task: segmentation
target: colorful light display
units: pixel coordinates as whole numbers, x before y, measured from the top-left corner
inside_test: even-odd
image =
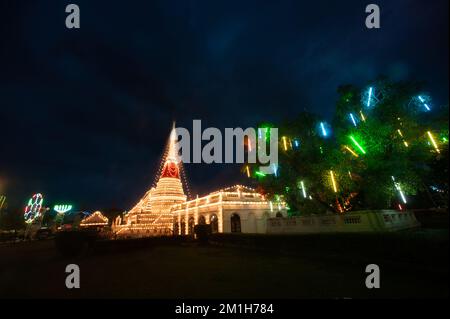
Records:
[[[362,109],[347,113],[348,127],[355,128],[361,127],[363,130],[360,132],[353,130],[353,134],[347,135],[351,143],[341,146],[343,152],[347,152],[356,159],[368,153],[366,150],[371,151],[371,137],[364,141],[364,135],[370,132],[366,130],[375,129],[362,124],[368,119],[363,112],[364,107]],[[384,95],[384,91],[379,89],[375,95],[375,87],[371,86],[366,89],[361,96],[361,104],[368,107],[372,107],[381,101],[378,99]],[[427,134],[429,140],[428,145],[432,145],[436,152],[440,154],[439,144],[448,143],[448,133],[441,132],[436,139],[430,130]],[[281,136],[280,145],[285,151],[298,149],[300,145],[299,137]],[[411,143],[415,140],[407,141],[405,137],[409,137],[401,130],[409,130],[400,117],[393,117],[398,119],[399,128],[394,130],[393,134],[398,134],[402,143],[405,148],[409,148]],[[318,136],[326,138],[331,137],[331,127],[324,121],[316,122],[315,130]],[[429,102],[429,97],[419,96],[412,97],[411,101],[415,103],[419,108],[422,104],[428,112],[431,110]],[[335,193],[339,192],[336,176],[339,176],[339,172],[329,170],[329,177],[331,182],[332,188]],[[406,204],[407,198],[399,183],[395,182],[395,186],[403,204]],[[297,185],[303,198],[312,197],[307,194],[304,181],[299,181]],[[358,174],[353,175],[351,171],[348,171],[349,180],[357,180]],[[329,153],[324,151],[325,144],[319,145],[320,154],[324,154]],[[276,178],[278,175],[278,167],[273,164],[273,172]],[[264,177],[267,175],[261,172],[256,172],[255,176]]]
[[[31,223],[39,217],[42,207],[43,202],[43,198],[42,194],[38,193],[31,196],[33,197],[29,199],[27,206],[25,207],[24,218],[26,223]]]
[[[64,214],[72,210],[72,205],[55,205],[54,207],[54,211],[55,211],[60,214]]]

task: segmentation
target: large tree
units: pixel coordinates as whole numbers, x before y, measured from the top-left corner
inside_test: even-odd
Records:
[[[423,93],[420,83],[412,82],[394,82],[384,79],[378,79],[364,88],[348,85],[339,87],[335,114],[330,126],[313,114],[303,112],[295,119],[279,124],[280,150],[279,167],[277,176],[258,177],[260,185],[270,196],[282,195],[289,204],[292,211],[303,213],[319,213],[330,209],[336,212],[342,212],[354,209],[379,209],[405,206],[405,200],[408,205],[420,205],[413,200],[421,193],[426,194],[430,202],[425,205],[435,205],[433,192],[448,195],[448,183],[442,177],[444,172],[448,171],[448,112],[443,112],[432,105],[427,95]]]

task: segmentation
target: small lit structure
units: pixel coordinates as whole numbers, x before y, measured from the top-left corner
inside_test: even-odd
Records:
[[[102,227],[107,226],[109,221],[107,217],[103,215],[100,211],[97,211],[92,214],[84,218],[80,223],[80,227]]]
[[[198,224],[211,224],[212,232],[227,233],[266,233],[266,225],[267,219],[277,217],[287,217],[287,211],[286,204],[280,201],[274,203],[266,200],[264,196],[258,193],[254,189],[240,185],[236,185],[212,193],[206,196],[202,197],[184,203],[173,205],[172,210],[174,221],[173,230],[174,234],[183,235],[188,235],[193,234],[194,226]]]

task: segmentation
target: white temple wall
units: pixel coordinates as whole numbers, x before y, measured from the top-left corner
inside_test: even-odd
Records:
[[[261,234],[266,233],[267,225],[267,219],[270,217],[269,212],[265,211],[263,213],[262,211],[260,218],[259,217],[256,221],[256,233],[257,233]]]
[[[369,211],[353,212],[342,215],[333,215],[284,218],[272,218],[268,220],[267,227],[267,233],[272,234],[298,234],[319,233],[344,232],[348,233],[355,232],[395,231],[400,230],[415,228],[420,226],[413,212],[400,212],[392,210],[383,210],[381,211]]]
[[[252,233],[254,234],[259,233],[261,234],[266,233],[266,228],[267,218],[270,217],[270,211],[266,211],[265,209],[243,209],[239,210],[233,209],[224,209],[223,216],[223,226],[224,224],[223,233],[231,233],[231,217],[233,214],[237,214],[240,216],[241,224],[241,233]],[[286,213],[280,212],[286,217]],[[272,214],[275,216],[276,213]]]

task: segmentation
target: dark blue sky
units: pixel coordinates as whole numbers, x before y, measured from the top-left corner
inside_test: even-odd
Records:
[[[337,85],[349,83],[361,85],[382,74],[398,79],[424,79],[436,105],[448,105],[448,0],[331,1],[217,1],[99,1],[2,0],[0,4],[0,120],[1,136],[0,159],[0,193],[6,193],[13,205],[20,205],[34,192],[43,192],[49,202],[70,202],[86,208],[129,207],[150,187],[173,118],[182,126],[190,127],[193,119],[201,119],[204,125],[222,128],[251,126],[262,120],[277,121],[294,115],[305,108],[327,118],[333,115]],[[242,179],[236,167],[197,165],[186,166],[192,190],[201,193]],[[365,6],[372,2],[379,4],[382,11],[381,30],[365,29]],[[79,4],[81,11],[81,30],[65,29],[65,6],[69,3]]]

